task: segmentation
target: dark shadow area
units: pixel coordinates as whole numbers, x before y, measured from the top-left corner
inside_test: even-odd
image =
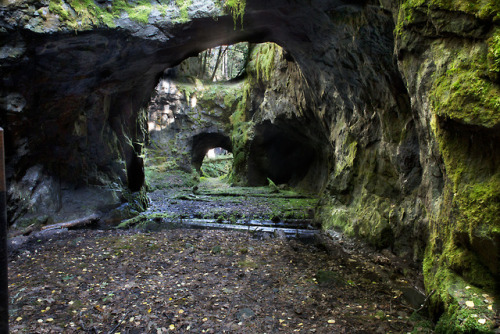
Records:
[[[322,176],[322,172],[318,169],[322,167],[323,155],[322,145],[316,145],[316,141],[299,129],[300,122],[296,120],[284,120],[273,123],[266,121],[256,126],[254,139],[251,145],[248,160],[248,183],[252,186],[268,185],[268,178],[277,184],[287,184],[293,186],[298,186],[301,182],[307,178],[309,183],[313,188],[316,183],[321,182]]]

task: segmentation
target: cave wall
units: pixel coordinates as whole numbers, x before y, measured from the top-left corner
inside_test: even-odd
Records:
[[[169,161],[173,169],[178,169],[190,173],[193,168],[199,171],[207,150],[216,147],[224,147],[227,151],[232,151],[230,136],[230,116],[234,110],[238,100],[242,94],[242,82],[227,82],[215,83],[203,82],[195,77],[185,75],[176,68],[165,71],[169,73],[176,73],[175,77],[162,78],[157,86],[147,109],[148,119],[148,128],[150,136],[147,146],[147,164],[154,165]]]
[[[31,175],[39,174],[38,181],[53,179],[45,189],[93,185],[109,187],[116,184],[119,191],[130,187],[130,174],[133,169],[132,190],[140,186],[141,152],[146,139],[146,119],[142,110],[163,70],[210,46],[244,40],[256,42],[273,41],[286,49],[280,56],[270,47],[259,52],[249,84],[230,119],[233,149],[242,153],[235,156],[234,175],[248,175],[248,154],[258,124],[270,123],[288,131],[295,129],[318,147],[319,158],[304,180],[321,193],[323,206],[319,217],[325,228],[341,227],[347,234],[358,235],[379,248],[388,248],[398,254],[422,262],[428,293],[436,290],[431,299],[431,310],[437,315],[446,312],[440,323],[441,329],[458,330],[464,324],[485,332],[491,325],[490,297],[482,299],[473,296],[498,294],[500,213],[499,130],[499,6],[497,0],[475,1],[328,1],[302,2],[248,0],[242,30],[227,15],[212,19],[221,13],[212,7],[203,14],[196,5],[184,12],[193,14],[182,19],[182,9],[175,10],[177,21],[151,14],[137,23],[124,14],[113,23],[79,19],[64,20],[61,12],[44,2],[14,4],[0,9],[1,58],[1,123],[6,128],[7,154],[10,186],[27,183],[22,196],[33,196]],[[471,298],[476,302],[475,314],[488,321],[481,325],[463,303]]]
[[[420,150],[428,167],[424,170],[423,179],[426,185],[422,190],[429,226],[429,237],[423,265],[427,289],[437,291],[431,303],[435,315],[444,310],[449,311],[440,323],[440,329],[466,327],[485,332],[487,327],[467,318],[466,313],[458,305],[479,292],[464,293],[466,286],[478,287],[496,295],[500,292],[500,230],[500,148],[498,144],[500,137],[500,100],[499,61],[500,5],[497,1],[475,2],[404,1],[399,7],[393,9],[397,24],[395,49],[400,69],[411,97],[412,111],[417,116],[422,129],[421,134],[428,144]],[[479,315],[490,319],[492,314],[484,310],[489,302],[479,301]],[[436,175],[442,175],[442,183],[432,182]]]
[[[288,52],[275,43],[263,43],[252,46],[247,66],[242,98],[232,116],[232,135],[234,160],[232,182],[257,186],[267,185],[270,180],[276,184],[286,184],[301,190],[317,194],[322,190],[327,179],[330,166],[331,149],[320,120],[314,115],[313,108],[308,103],[311,99],[311,92],[298,64]]]
[[[309,49],[306,53],[303,40],[282,37],[278,29],[271,39],[280,42],[298,65],[295,75],[293,64],[285,65],[285,58],[268,63],[268,57],[263,53],[254,73],[264,78],[253,82],[251,104],[244,121],[252,120],[248,132],[255,143],[259,120],[283,121],[291,125],[290,119],[302,120],[305,127],[326,137],[330,145],[323,167],[328,166],[328,181],[324,183],[320,218],[325,228],[340,228],[349,234],[361,237],[378,248],[388,248],[394,252],[422,264],[430,300],[430,312],[439,319],[437,330],[441,332],[488,331],[495,326],[493,302],[498,293],[500,253],[499,226],[500,199],[499,174],[499,94],[498,4],[490,2],[486,5],[407,1],[401,5],[389,2],[382,3],[381,7],[339,8],[325,16],[315,17],[322,26],[314,34],[320,38],[307,42]],[[466,300],[475,300],[473,313],[464,306]],[[252,163],[250,158],[244,165],[248,170]]]

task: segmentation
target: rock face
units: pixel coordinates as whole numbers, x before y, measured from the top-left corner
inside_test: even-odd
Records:
[[[132,11],[109,17],[98,4],[91,12],[78,11],[65,17],[67,3],[23,3],[0,9],[1,123],[6,129],[9,177],[12,194],[29,194],[35,188],[31,176],[38,175],[40,194],[58,205],[50,190],[60,183],[83,187],[96,186],[136,192],[143,187],[142,146],[147,140],[147,116],[143,110],[164,70],[208,47],[238,41],[262,42],[272,41],[282,46],[285,52],[268,45],[256,49],[241,95],[230,118],[235,179],[259,185],[268,177],[321,193],[323,206],[320,217],[325,228],[340,227],[348,233],[363,237],[378,248],[387,248],[422,263],[428,292],[435,290],[430,304],[435,316],[445,312],[438,328],[454,331],[466,324],[474,330],[485,331],[491,325],[492,313],[484,300],[475,304],[480,323],[464,309],[464,300],[500,290],[500,140],[500,9],[497,0],[479,2],[425,0],[421,1],[265,1],[247,1],[242,31],[229,16],[221,16],[218,6],[194,2],[181,8],[150,8],[133,22]],[[37,211],[33,194],[31,202],[18,195],[15,213],[26,207]]]
[[[241,84],[235,83],[225,83],[203,84],[199,79],[194,83],[186,82],[186,77],[180,80],[172,79],[162,79],[156,88],[155,93],[148,107],[148,125],[150,136],[148,150],[150,157],[158,159],[162,157],[175,161],[175,166],[188,173],[193,168],[199,171],[208,150],[217,147],[221,147],[230,152],[232,151],[229,129],[230,117],[235,105],[235,101],[241,96]]]

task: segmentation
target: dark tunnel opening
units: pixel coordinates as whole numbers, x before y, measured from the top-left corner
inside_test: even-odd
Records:
[[[252,186],[258,186],[268,184],[268,178],[276,184],[287,184],[291,186],[298,186],[306,177],[314,180],[313,183],[320,181],[322,173],[316,168],[321,165],[322,157],[320,146],[315,145],[315,141],[296,127],[293,120],[284,120],[273,123],[266,121],[257,126],[255,130],[255,136],[251,145],[248,160],[248,183]]]

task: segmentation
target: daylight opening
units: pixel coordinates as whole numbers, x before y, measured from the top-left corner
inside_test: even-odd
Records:
[[[217,147],[208,150],[203,160],[201,168],[200,167],[201,175],[205,177],[225,179],[231,171],[232,166],[233,154],[227,150],[221,147]]]
[[[176,69],[176,73],[186,77],[196,78],[202,81],[209,82],[220,82],[232,80],[242,76],[245,70],[245,66],[248,59],[250,47],[248,42],[242,42],[231,45],[223,45],[208,49],[198,54],[197,56],[188,58],[181,63]]]

